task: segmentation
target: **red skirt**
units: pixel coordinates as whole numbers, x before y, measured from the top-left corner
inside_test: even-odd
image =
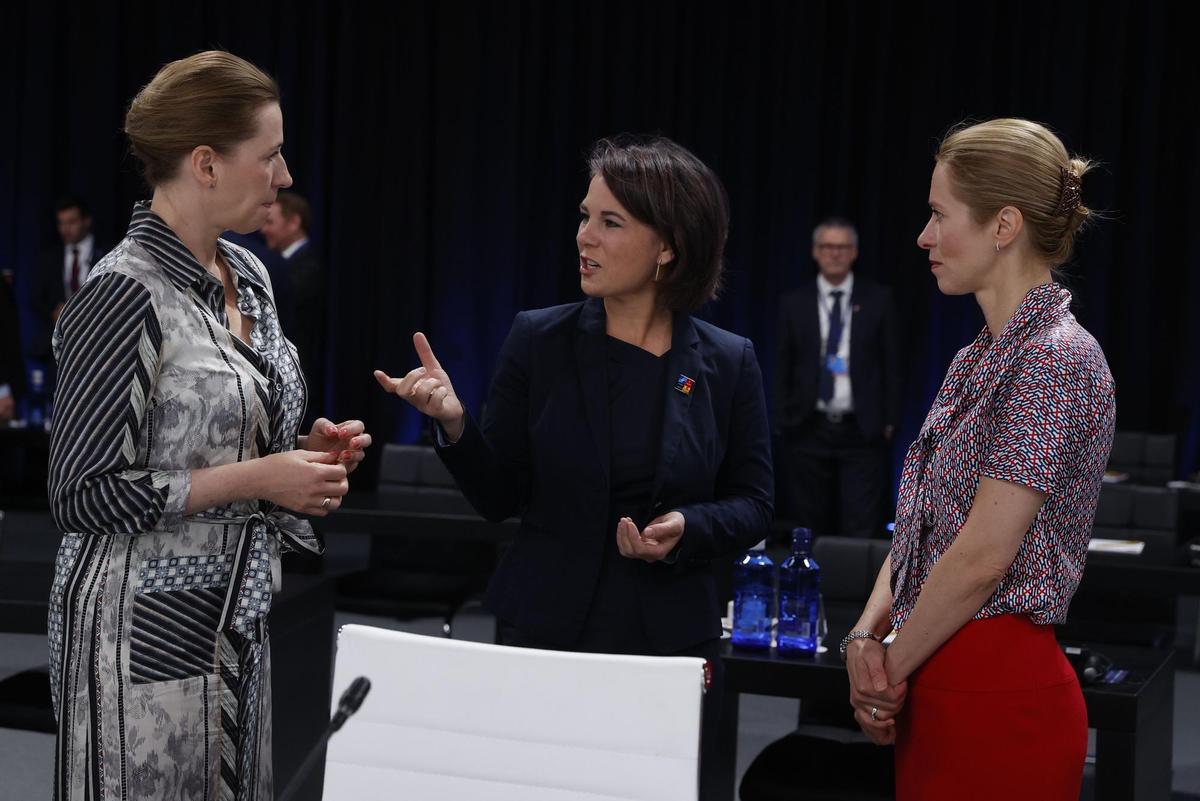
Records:
[[[1087,744],[1087,711],[1077,677],[1058,644],[1052,626],[1036,626],[1026,616],[1004,615],[968,623],[929,658],[910,678],[906,704],[897,720],[896,763],[897,801],[992,801],[1078,801]]]

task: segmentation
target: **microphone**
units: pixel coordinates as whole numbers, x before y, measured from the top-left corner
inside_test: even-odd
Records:
[[[322,752],[331,735],[342,727],[348,718],[356,712],[369,692],[371,684],[367,677],[360,676],[355,678],[341,696],[338,703],[338,707],[325,731],[312,747],[302,763],[279,797],[280,801],[287,801],[293,797],[300,788],[302,782],[312,770],[318,757]]]
[[[369,692],[371,685],[369,679],[364,676],[359,676],[352,681],[339,700],[338,708],[329,725],[329,734],[339,730],[350,716],[356,712]]]

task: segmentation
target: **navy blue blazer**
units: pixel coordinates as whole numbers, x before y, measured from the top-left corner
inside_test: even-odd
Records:
[[[520,532],[491,580],[485,605],[528,638],[566,647],[577,639],[586,620],[607,539],[616,537],[608,528],[610,427],[621,423],[609,420],[605,316],[602,300],[589,301],[519,313],[504,344],[481,424],[468,417],[458,443],[437,448],[440,456],[477,512],[493,522],[519,514]],[[773,481],[769,427],[760,369],[751,342],[683,313],[676,313],[667,370],[672,385],[680,374],[696,380],[689,395],[666,388],[661,447],[652,497],[652,517],[678,510],[686,520],[684,535],[668,562],[638,563],[638,592],[648,637],[660,653],[672,652],[720,636],[720,609],[711,561],[734,556],[765,536],[773,514]]]

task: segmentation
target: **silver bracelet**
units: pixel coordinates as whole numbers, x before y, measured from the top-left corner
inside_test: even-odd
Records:
[[[853,630],[841,640],[839,647],[840,656],[842,661],[846,663],[847,655],[847,649],[852,642],[862,639],[871,639],[877,642],[882,642],[882,638],[867,630]]]

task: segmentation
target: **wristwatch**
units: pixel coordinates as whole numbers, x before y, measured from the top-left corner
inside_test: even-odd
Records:
[[[853,630],[841,640],[839,647],[839,653],[842,661],[845,662],[847,658],[847,650],[850,644],[854,641],[862,639],[871,639],[881,643],[883,639],[872,632],[865,630]]]

